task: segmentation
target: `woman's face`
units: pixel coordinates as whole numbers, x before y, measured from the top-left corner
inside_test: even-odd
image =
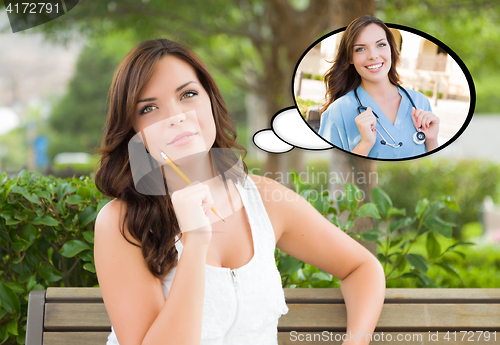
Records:
[[[208,152],[215,140],[216,132],[210,98],[200,82],[193,67],[186,62],[174,56],[168,55],[160,60],[155,67],[152,77],[139,95],[134,117],[134,130],[139,134],[147,149],[156,160],[165,164],[163,159],[160,155],[161,150],[170,158],[179,165],[189,164],[193,155],[202,152]]]
[[[364,82],[380,82],[388,79],[388,73],[391,67],[391,51],[390,46],[387,40],[386,34],[383,28],[376,24],[370,24],[363,29],[358,35],[354,41],[351,64],[353,64],[356,70]]]

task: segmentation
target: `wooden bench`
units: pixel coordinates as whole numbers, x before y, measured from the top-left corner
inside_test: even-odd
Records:
[[[376,344],[467,344],[500,344],[500,289],[387,289],[384,307],[371,343]],[[48,288],[47,291],[31,291],[29,300],[26,345],[58,345],[105,344],[111,325],[101,295],[99,288]],[[280,318],[278,328],[279,345],[304,344],[341,344],[340,336],[346,331],[346,311],[340,289],[284,289],[289,312]]]

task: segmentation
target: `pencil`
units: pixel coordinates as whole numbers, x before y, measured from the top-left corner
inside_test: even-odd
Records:
[[[192,183],[189,179],[175,164],[163,151],[159,151],[161,156],[174,170],[188,185]],[[225,221],[218,211],[213,206],[211,209],[213,213],[217,216],[223,221],[225,222]]]

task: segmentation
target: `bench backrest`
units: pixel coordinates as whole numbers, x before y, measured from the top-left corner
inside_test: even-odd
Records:
[[[384,306],[372,341],[377,344],[393,344],[399,339],[400,343],[465,344],[473,340],[475,344],[491,344],[500,343],[500,289],[394,289],[387,289]],[[31,291],[30,296],[28,314],[27,345],[60,345],[105,344],[110,331],[111,324],[105,308],[99,288],[48,288],[47,291]],[[279,319],[279,345],[298,344],[302,343],[309,344],[341,343],[340,336],[345,333],[347,319],[346,310],[340,289],[285,289],[285,298],[290,311]]]

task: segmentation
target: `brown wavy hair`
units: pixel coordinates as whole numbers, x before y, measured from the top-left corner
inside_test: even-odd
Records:
[[[161,195],[147,195],[152,193],[140,193],[135,189],[129,158],[128,145],[135,133],[133,126],[133,116],[139,95],[150,79],[159,60],[168,55],[174,56],[188,63],[193,67],[200,82],[209,96],[216,128],[216,137],[212,148],[225,148],[234,150],[246,157],[246,149],[235,140],[237,136],[234,122],[230,117],[224,101],[214,80],[204,63],[189,49],[182,44],[165,39],[155,39],[142,42],[132,49],[121,62],[115,72],[109,92],[109,109],[105,126],[105,133],[101,147],[98,151],[101,155],[100,166],[95,175],[96,186],[105,196],[119,199],[125,203],[126,207],[124,218],[120,230],[122,234],[129,243],[138,246],[125,236],[125,224],[133,238],[140,243],[143,256],[151,273],[158,278],[162,278],[177,265],[177,251],[175,247],[175,235],[182,234],[175,214],[169,193],[156,193]],[[235,160],[236,153],[233,157],[222,157],[215,168],[219,173],[227,171]],[[146,186],[166,190],[168,186],[162,174],[161,177],[162,186],[146,182]],[[245,177],[248,172],[246,165],[242,163]]]
[[[353,49],[355,41],[359,33],[366,27],[371,24],[375,24],[381,27],[385,32],[391,51],[391,67],[388,73],[388,76],[391,83],[398,86],[402,83],[395,67],[399,64],[400,56],[394,36],[389,28],[379,19],[372,16],[366,15],[353,20],[347,27],[342,36],[340,44],[336,56],[330,69],[325,73],[324,78],[326,89],[326,102],[321,108],[321,114],[328,108],[330,104],[350,91],[358,87],[361,83],[361,77],[357,72],[353,64],[350,63],[353,53]]]

